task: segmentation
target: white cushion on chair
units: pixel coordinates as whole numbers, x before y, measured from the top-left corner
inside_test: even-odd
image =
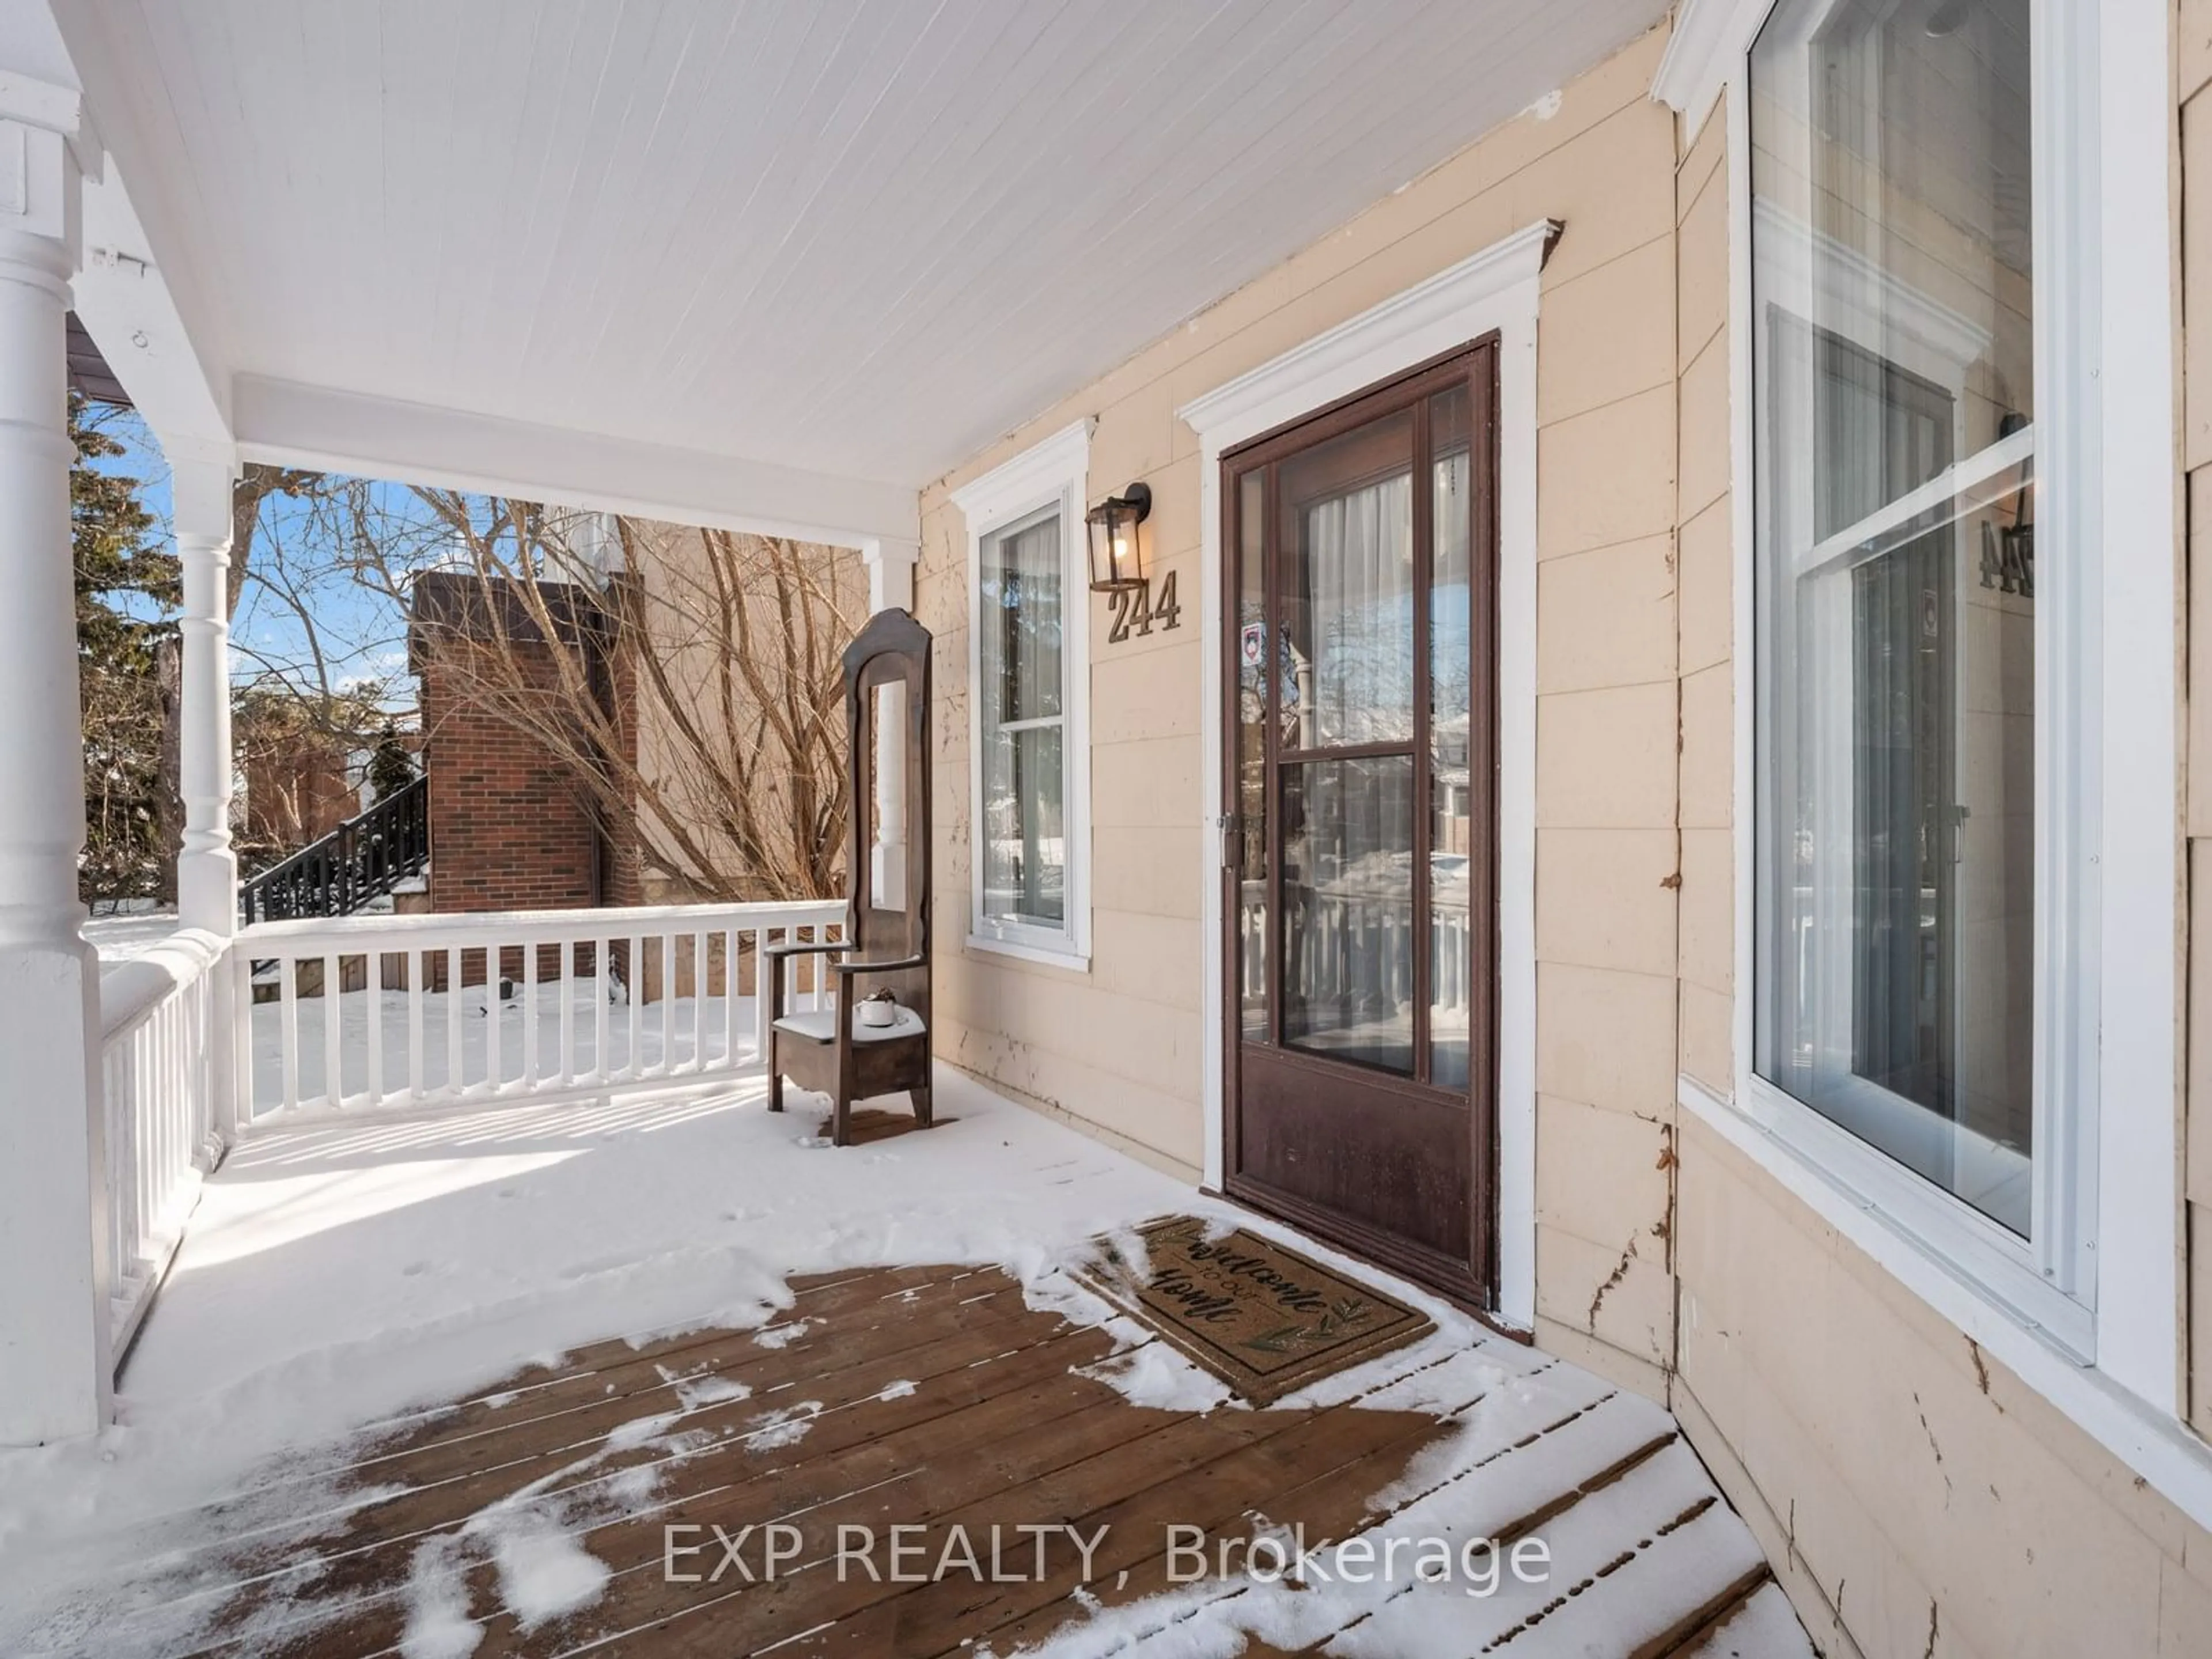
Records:
[[[805,1040],[825,1044],[834,1041],[836,1012],[831,1008],[789,1014],[775,1021],[774,1029]],[[856,1012],[853,1021],[853,1040],[857,1042],[880,1042],[921,1034],[926,1029],[924,1022],[912,1009],[901,1006],[896,1008],[893,1024],[887,1026],[870,1026],[860,1022]]]

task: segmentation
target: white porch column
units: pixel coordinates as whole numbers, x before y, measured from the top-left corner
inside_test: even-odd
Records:
[[[73,447],[66,434],[64,319],[80,254],[79,174],[70,145],[79,118],[76,94],[13,74],[0,76],[0,751],[7,774],[0,790],[0,1061],[8,1070],[0,1094],[0,1443],[33,1444],[97,1431],[109,1418],[112,1384],[105,1144],[100,1091],[98,962],[82,937],[76,866],[85,832],[70,507]]]
[[[872,849],[872,890],[881,906],[896,908],[906,903],[907,830],[903,732],[906,714],[904,687],[889,686],[879,689],[876,714],[875,804],[876,833]],[[863,544],[862,551],[869,578],[871,614],[894,608],[912,611],[918,544],[879,539]]]
[[[233,465],[228,457],[193,457],[179,444],[172,448],[173,516],[182,570],[182,704],[179,772],[185,826],[176,872],[180,924],[228,938],[237,930],[237,868],[229,825],[233,787],[227,587],[232,538]]]

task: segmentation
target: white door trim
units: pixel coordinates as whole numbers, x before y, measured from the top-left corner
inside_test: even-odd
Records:
[[[1499,921],[1498,1091],[1499,1319],[1517,1328],[1533,1328],[1535,1305],[1534,897],[1536,327],[1541,264],[1559,226],[1541,220],[1181,407],[1177,413],[1200,441],[1201,491],[1203,817],[1214,833],[1202,839],[1204,1179],[1217,1192],[1224,1182],[1222,834],[1222,520],[1218,466],[1224,452],[1339,399],[1493,332],[1499,334],[1498,855]]]

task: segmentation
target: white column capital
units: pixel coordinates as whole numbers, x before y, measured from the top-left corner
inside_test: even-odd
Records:
[[[98,149],[81,134],[82,98],[75,91],[0,68],[0,232],[14,231],[57,245],[66,252],[66,275],[74,272],[81,260],[81,182],[84,172],[97,170]],[[93,166],[83,165],[88,154]]]
[[[895,608],[912,611],[915,599],[914,577],[920,551],[919,542],[873,538],[860,544],[860,550],[869,577],[871,613]]]
[[[180,543],[186,540],[228,547],[233,538],[233,497],[238,471],[234,453],[224,447],[157,434],[171,469],[172,522]]]
[[[0,118],[55,133],[63,138],[82,177],[97,181],[103,175],[104,148],[84,104],[82,94],[75,88],[0,66]]]

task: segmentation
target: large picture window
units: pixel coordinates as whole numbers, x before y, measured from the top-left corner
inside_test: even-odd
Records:
[[[2066,719],[2081,679],[2039,621],[2036,535],[2038,405],[2029,0],[1782,0],[1750,54],[1757,746],[1754,1067],[1759,1076],[2002,1229],[2047,1281],[2064,1282],[2052,1256],[2028,1248],[2055,1224],[2070,1177],[2048,1079],[2039,1079],[2039,1032],[2060,1012],[2057,979],[2038,975],[2039,909],[2050,900],[2039,854],[2039,724]]]

